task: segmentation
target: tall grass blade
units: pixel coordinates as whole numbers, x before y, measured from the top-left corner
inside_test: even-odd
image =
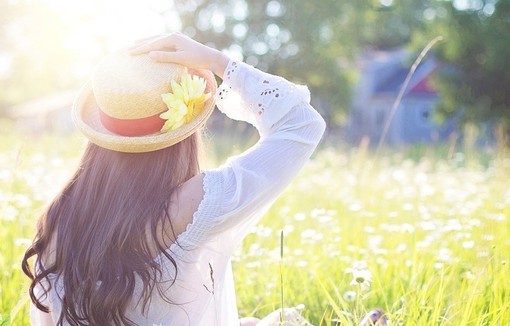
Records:
[[[389,127],[400,104],[404,94],[407,88],[409,83],[417,68],[425,56],[437,42],[444,40],[442,36],[438,36],[432,40],[428,43],[414,62],[406,77],[406,78],[393,105],[389,115],[387,119],[376,150],[376,157],[379,152],[383,144],[389,130]]]
[[[283,272],[283,261],[284,235],[283,230],[281,231],[280,244],[280,285],[281,305],[281,311],[280,316],[282,326],[285,322],[284,315],[284,293]]]

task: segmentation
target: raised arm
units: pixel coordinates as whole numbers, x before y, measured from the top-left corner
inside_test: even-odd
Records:
[[[230,60],[222,53],[192,40],[183,34],[170,34],[172,35],[143,40],[132,48],[132,54],[148,53],[156,60],[164,62],[174,62],[198,69],[209,69],[224,80],[216,95],[217,107],[230,118],[245,121],[256,127],[260,135],[260,139],[255,146],[238,156],[230,158],[223,166],[215,170],[206,172],[203,177],[203,199],[193,217],[193,225],[186,230],[186,236],[179,238],[181,245],[193,247],[219,234],[226,247],[232,249],[247,233],[251,226],[255,224],[311,156],[321,138],[325,128],[324,120],[310,105],[310,93],[306,87],[294,84],[280,77],[265,73],[244,63]]]
[[[255,146],[238,156],[230,158],[225,165],[212,172],[220,175],[219,179],[222,185],[221,205],[219,211],[219,223],[214,227],[221,231],[235,228],[231,234],[235,243],[243,237],[273,202],[307,161],[320,141],[325,128],[324,119],[309,105],[310,95],[306,87],[294,84],[280,77],[268,74],[243,63],[231,61],[227,67],[223,84],[219,87],[217,103],[219,109],[231,118],[248,122],[256,127],[261,137]]]

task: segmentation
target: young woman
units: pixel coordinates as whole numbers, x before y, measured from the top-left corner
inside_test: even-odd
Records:
[[[23,258],[23,270],[31,279],[30,295],[33,303],[31,318],[33,325],[221,325],[258,324],[258,319],[238,320],[230,257],[234,250],[309,158],[320,140],[325,128],[324,119],[309,105],[310,95],[306,87],[293,84],[282,78],[264,73],[241,62],[230,60],[222,53],[199,43],[181,34],[172,34],[139,41],[128,53],[117,53],[98,66],[90,84],[83,88],[73,107],[75,123],[90,141],[83,156],[78,170],[41,216],[35,240]],[[215,103],[230,118],[248,122],[257,128],[261,138],[256,145],[214,170],[201,171],[198,160],[200,128],[212,111]],[[277,322],[274,316],[259,322],[260,326]],[[216,91],[215,79],[209,71],[224,80]],[[32,257],[36,257],[33,269],[27,261]],[[288,310],[289,319],[296,317]]]

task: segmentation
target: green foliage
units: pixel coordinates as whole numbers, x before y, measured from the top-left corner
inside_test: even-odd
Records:
[[[375,158],[364,152],[341,153],[324,149],[284,194],[245,243],[234,265],[242,315],[254,313],[262,316],[279,305],[278,269],[279,229],[285,230],[285,296],[287,305],[304,304],[306,314],[314,324],[330,325],[332,318],[352,326],[369,308],[380,307],[388,312],[393,324],[414,325],[498,325],[510,322],[505,311],[509,306],[510,287],[504,279],[508,272],[509,230],[507,220],[510,206],[506,183],[510,169],[508,157],[504,155],[493,160],[489,169],[478,167],[475,156],[465,163],[469,168],[458,167],[466,158],[459,153],[450,160],[431,160],[423,157],[418,161],[407,160],[398,154]],[[352,284],[351,268],[362,262],[371,273],[373,283],[364,290]],[[260,281],[260,274],[268,281]]]
[[[510,155],[502,149],[498,152],[481,156],[472,149],[447,148],[443,151],[420,147],[403,154],[389,151],[378,157],[362,149],[347,151],[323,148],[298,176],[248,237],[234,257],[234,269],[240,315],[263,316],[281,305],[280,274],[284,283],[284,305],[289,306],[305,305],[302,312],[315,325],[353,325],[369,309],[379,307],[387,311],[395,325],[400,321],[405,325],[506,325],[510,323],[510,287],[508,280],[510,261],[510,208],[508,182],[510,175]],[[0,164],[4,167],[0,174],[0,267],[0,324],[28,325],[26,292],[29,281],[22,274],[19,264],[24,251],[34,234],[35,222],[40,210],[72,173],[82,148],[82,139],[78,137],[33,137],[16,134],[9,125],[1,124]],[[352,283],[352,267],[365,267],[371,274],[372,282],[364,288]],[[284,253],[281,261],[280,230],[284,230]]]
[[[228,0],[211,2],[201,1],[192,2],[176,0],[176,8],[180,13],[183,24],[183,31],[201,41],[211,43],[218,47],[241,53],[246,61],[270,72],[282,75],[288,78],[306,83],[312,90],[317,106],[331,122],[341,121],[349,107],[351,92],[356,80],[355,61],[358,55],[365,47],[378,48],[387,48],[405,44],[409,39],[413,30],[421,26],[421,12],[429,2],[420,1],[400,2],[392,6],[383,6],[377,1],[370,0],[358,1],[344,1],[328,0],[317,2],[298,0],[263,1],[257,0],[240,1]],[[224,23],[219,25],[214,24],[215,14],[224,17]],[[205,17],[209,17],[208,22],[204,24]]]
[[[180,11],[180,16],[183,22],[183,31],[201,41],[212,43],[217,47],[241,54],[247,62],[273,73],[281,75],[298,82],[306,83],[312,90],[315,99],[320,99],[320,109],[329,116],[343,115],[348,107],[351,83],[349,79],[350,69],[345,70],[338,64],[346,53],[345,46],[330,41],[335,31],[327,27],[327,22],[336,20],[331,13],[338,12],[341,2],[327,1],[316,3],[305,1],[232,1],[228,0],[211,2],[195,1],[200,4],[191,12],[188,6],[190,2],[176,0],[176,9]],[[203,20],[212,18],[218,11],[224,18],[224,25],[218,27],[212,23],[206,24]]]
[[[510,32],[510,0],[457,1],[431,0],[367,0],[349,1],[327,0],[316,1],[296,0],[174,0],[164,6],[156,0],[150,0],[146,6],[160,11],[161,24],[167,23],[168,29],[176,28],[169,11],[176,10],[181,20],[182,31],[197,39],[233,53],[241,54],[247,62],[265,70],[308,85],[312,91],[314,104],[323,114],[331,125],[344,123],[350,105],[353,88],[357,80],[356,59],[366,50],[409,46],[418,52],[432,39],[441,34],[446,40],[437,48],[436,55],[449,68],[440,70],[436,83],[441,96],[440,109],[443,118],[461,114],[465,122],[496,121],[504,125],[509,134],[510,126],[509,93],[506,86],[510,83],[510,67],[506,62],[510,56],[510,43],[505,41]],[[0,10],[0,112],[14,104],[62,90],[79,87],[93,66],[111,46],[111,31],[97,29],[85,34],[83,26],[93,26],[94,12],[67,15],[65,10],[54,2],[20,0],[1,2]],[[98,2],[98,13],[105,9]],[[10,63],[5,71],[5,61]]]
[[[435,9],[440,9],[443,14],[428,25],[426,36],[443,35],[446,39],[437,49],[437,57],[446,64],[447,69],[444,69],[436,82],[442,99],[440,105],[440,113],[444,116],[458,115],[460,108],[464,122],[476,123],[488,121],[501,123],[509,133],[510,127],[510,94],[507,89],[510,82],[510,67],[507,63],[510,56],[510,43],[506,41],[510,32],[510,1],[505,0],[497,1],[480,1],[478,6],[463,10],[457,9],[448,1]]]

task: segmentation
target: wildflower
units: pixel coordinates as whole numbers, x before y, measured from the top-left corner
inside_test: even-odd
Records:
[[[32,244],[32,240],[27,238],[16,238],[14,241],[15,246],[24,246],[22,247],[28,246]]]
[[[180,83],[173,81],[171,82],[172,92],[168,93],[162,94],[162,99],[167,106],[169,110],[159,115],[161,118],[167,120],[161,130],[163,133],[178,128],[184,124],[190,122],[200,114],[203,109],[205,101],[210,97],[209,93],[205,93],[206,82],[203,78],[186,74],[182,78]]]
[[[472,241],[464,241],[462,245],[464,247],[462,248],[469,249],[473,248],[475,244],[474,241],[470,240]]]
[[[371,282],[371,274],[369,270],[353,270],[353,280],[354,284],[360,284],[367,283]]]
[[[353,302],[356,298],[356,292],[352,291],[346,291],[343,295],[344,300],[348,302]]]
[[[461,274],[461,278],[467,280],[474,280],[476,278],[474,274],[470,271],[468,270]]]
[[[372,281],[372,276],[371,272],[367,269],[357,269],[355,268],[351,270],[353,276],[353,280],[351,281],[350,285],[357,285],[361,287],[363,289],[367,289],[369,288]]]

